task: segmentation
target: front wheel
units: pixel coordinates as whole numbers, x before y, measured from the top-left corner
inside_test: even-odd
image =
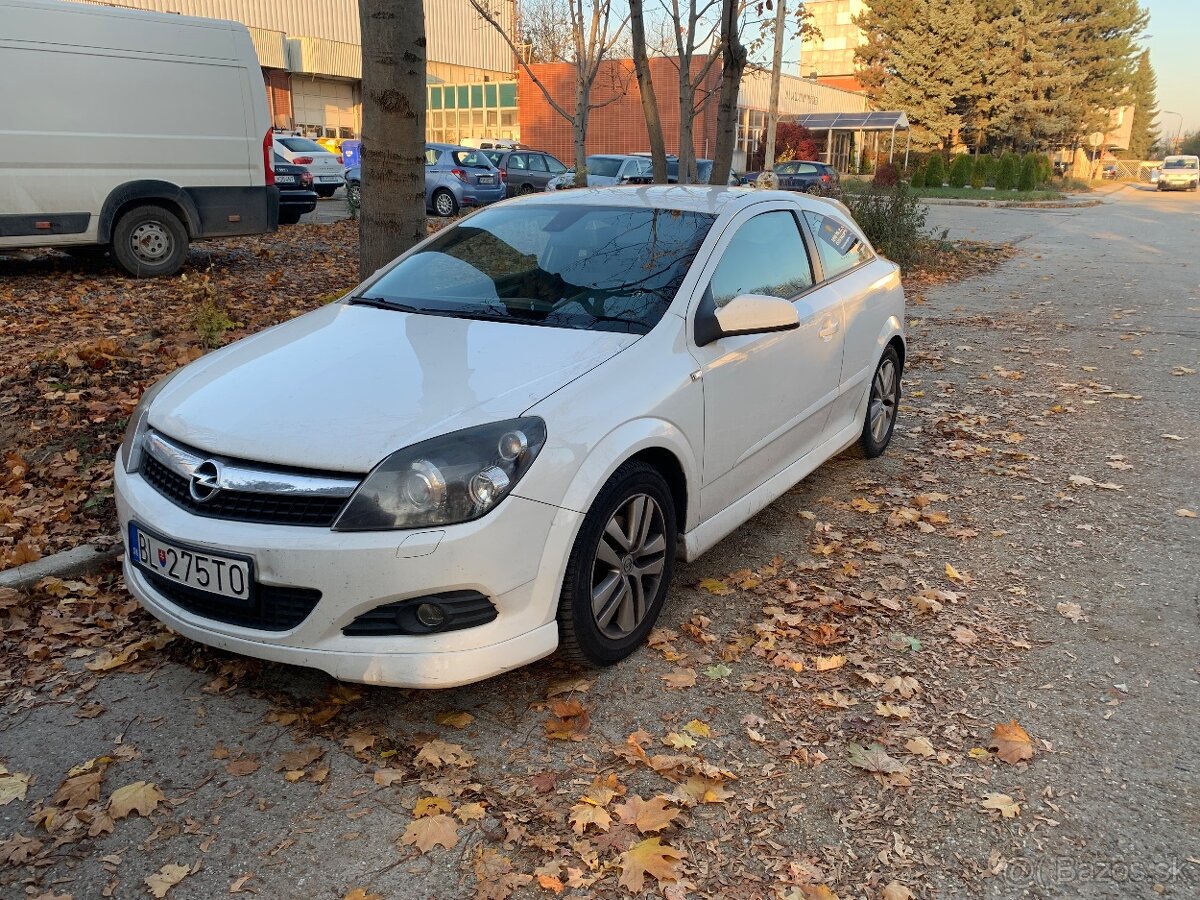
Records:
[[[119,266],[134,277],[155,277],[173,275],[181,269],[188,253],[188,238],[186,230],[178,217],[162,206],[148,205],[135,208],[121,215],[113,231],[111,251]]]
[[[630,655],[642,644],[658,618],[667,593],[676,554],[677,527],[674,504],[666,482],[656,469],[643,462],[631,461],[622,465],[604,486],[582,524],[570,555],[558,610],[561,655],[570,660],[598,666],[611,665]]]
[[[893,435],[901,390],[901,366],[898,354],[894,347],[890,346],[883,353],[871,382],[870,392],[865,419],[859,442],[862,455],[868,458],[876,458],[885,451]]]

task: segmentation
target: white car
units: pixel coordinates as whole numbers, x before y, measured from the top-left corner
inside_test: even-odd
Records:
[[[796,194],[728,188],[653,186],[540,193],[490,206],[431,236],[337,302],[218,350],[161,380],[141,398],[118,455],[115,486],[129,589],[153,615],[189,638],[239,653],[321,669],[342,680],[412,687],[447,687],[483,679],[554,653],[595,664],[614,664],[638,648],[660,614],[676,559],[693,560],[824,462],[857,442],[868,458],[883,452],[892,437],[905,355],[903,292],[898,267],[876,254],[840,203]]]
[[[650,183],[653,175],[652,162],[648,157],[633,155],[593,155],[586,158],[589,187],[600,187],[634,183]],[[574,187],[576,174],[573,165],[565,172],[553,178],[547,183],[546,190],[551,191]]]
[[[345,173],[342,156],[334,153],[309,138],[276,134],[274,138],[274,151],[285,158],[290,163],[306,167],[313,176],[314,190],[322,197],[331,197],[345,182]]]

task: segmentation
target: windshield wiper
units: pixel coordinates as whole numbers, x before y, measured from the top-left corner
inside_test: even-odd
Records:
[[[410,305],[374,297],[359,295],[349,297],[348,302],[353,305],[362,305],[382,309],[411,313],[421,313],[426,311]]]

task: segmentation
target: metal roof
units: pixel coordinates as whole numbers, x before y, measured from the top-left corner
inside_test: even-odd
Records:
[[[888,131],[895,129],[903,130],[910,128],[906,114],[902,111],[879,111],[873,112],[820,113],[812,113],[786,117],[792,121],[811,130],[826,130],[869,131],[873,130]]]

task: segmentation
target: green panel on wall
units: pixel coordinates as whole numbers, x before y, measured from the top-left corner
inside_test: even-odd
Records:
[[[499,84],[499,105],[502,107],[513,107],[517,106],[517,84],[513,82]]]

